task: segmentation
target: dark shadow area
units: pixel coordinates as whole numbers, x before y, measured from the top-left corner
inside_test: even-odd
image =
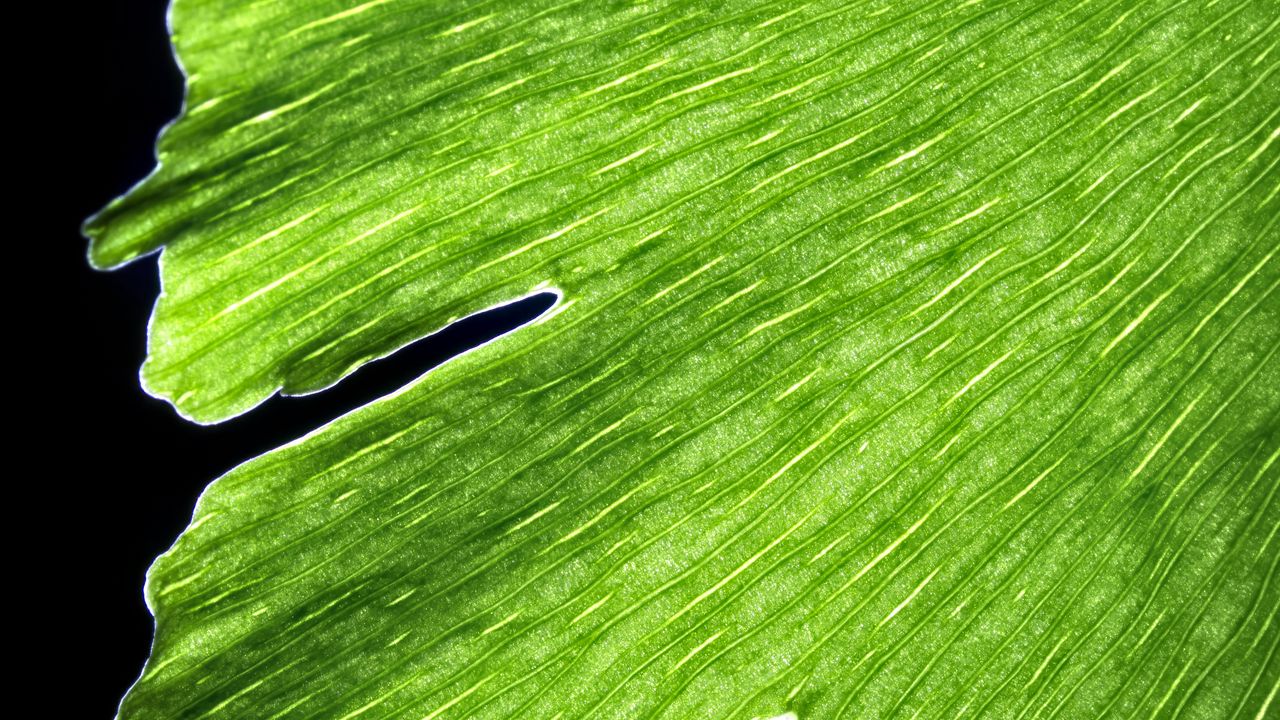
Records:
[[[42,451],[41,512],[47,532],[32,538],[48,569],[42,595],[56,604],[44,608],[53,647],[75,648],[75,666],[84,668],[54,714],[103,720],[114,717],[120,698],[139,674],[149,650],[153,623],[142,596],[143,575],[155,556],[166,549],[189,520],[197,493],[216,475],[231,465],[243,448],[223,447],[140,390],[136,373],[143,358],[147,319],[156,294],[155,262],[145,261],[116,273],[97,273],[88,266],[79,227],[83,219],[145,176],[155,166],[154,143],[158,130],[178,113],[183,83],[171,56],[165,24],[166,0],[110,0],[61,8],[45,27],[72,28],[58,38],[55,51],[64,55],[46,118],[63,117],[65,124],[51,123],[44,141],[43,186],[52,206],[42,213],[40,280],[44,296],[59,300],[40,303],[37,334],[49,334],[38,372],[44,396],[36,402],[48,448]]]
[[[40,458],[39,507],[44,528],[29,540],[48,579],[37,580],[42,596],[67,606],[43,608],[59,659],[81,668],[71,700],[76,710],[59,713],[103,720],[113,717],[120,698],[139,674],[149,650],[153,624],[142,595],[145,570],[186,526],[198,495],[209,482],[242,462],[287,442],[352,409],[395,390],[449,358],[532,319],[555,302],[550,292],[468,318],[358,371],[327,391],[300,398],[274,398],[241,418],[206,428],[183,421],[166,403],[147,396],[138,384],[138,370],[144,358],[147,321],[159,287],[154,259],[142,260],[115,272],[103,273],[89,269],[79,226],[83,219],[140,180],[153,168],[155,135],[179,110],[183,85],[169,49],[165,20],[167,0],[110,0],[61,11],[58,25],[71,25],[69,71],[60,82],[48,113],[70,119],[75,132],[54,132],[42,144],[50,150],[40,169],[52,177],[43,181],[54,202],[36,243],[49,253],[38,260],[42,294],[29,296],[38,330],[32,346],[42,349],[30,390],[40,444],[29,452]]]

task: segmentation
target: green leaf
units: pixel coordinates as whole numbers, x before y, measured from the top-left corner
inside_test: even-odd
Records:
[[[158,171],[87,224],[93,263],[111,267],[164,247],[144,385],[193,419],[212,423],[246,411],[275,392],[311,392],[459,317],[548,288],[562,296],[545,317],[217,480],[202,497],[190,527],[150,571],[146,595],[158,621],[153,656],[121,707],[122,718],[638,718],[1267,717],[1280,707],[1280,497],[1280,142],[1280,7],[1272,0],[976,0],[759,2],[175,0],[173,41],[190,76],[186,110],[160,139]]]

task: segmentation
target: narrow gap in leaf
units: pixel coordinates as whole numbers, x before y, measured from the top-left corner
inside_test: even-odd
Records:
[[[246,414],[212,427],[243,429],[254,437],[255,451],[261,452],[300,436],[333,419],[396,391],[447,360],[469,351],[534,320],[549,310],[556,303],[558,296],[555,292],[542,292],[462,318],[433,334],[416,341],[379,360],[368,363],[336,384],[322,391],[298,396],[276,395]]]

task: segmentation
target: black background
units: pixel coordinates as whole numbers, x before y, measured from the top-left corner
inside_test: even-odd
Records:
[[[54,226],[52,272],[59,290],[74,301],[40,319],[45,328],[56,328],[57,356],[44,368],[59,391],[53,405],[57,437],[75,439],[55,450],[50,491],[63,495],[52,506],[71,508],[56,521],[73,526],[74,562],[65,554],[47,562],[72,575],[62,580],[75,602],[68,628],[77,648],[79,717],[111,718],[124,691],[137,678],[149,649],[153,623],[141,596],[144,573],[154,557],[165,550],[188,522],[196,499],[208,482],[247,459],[282,444],[357,406],[395,389],[449,357],[539,315],[554,299],[548,294],[467,319],[356,373],[328,391],[303,398],[274,398],[249,414],[217,426],[201,427],[182,420],[165,402],[146,396],[136,377],[145,354],[146,324],[159,287],[154,256],[109,273],[89,268],[79,227],[83,220],[153,169],[155,134],[181,109],[182,79],[170,52],[165,22],[167,0],[109,0],[67,9],[78,31],[62,97],[74,127],[57,140],[70,155],[53,170],[60,207],[46,219]]]

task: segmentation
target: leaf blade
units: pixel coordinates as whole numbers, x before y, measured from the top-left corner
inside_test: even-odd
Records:
[[[203,3],[175,7],[177,46],[192,65],[191,110],[163,141],[160,173],[90,224],[97,262],[108,265],[167,243],[146,383],[193,417],[210,422],[246,410],[276,390],[314,390],[458,315],[551,284],[565,293],[557,313],[216,482],[204,496],[192,526],[149,574],[148,597],[160,623],[151,663],[121,711],[124,716],[782,715],[1078,715],[1263,707],[1273,682],[1277,383],[1275,64],[1268,41],[1280,19],[1264,2],[1241,2],[1215,11],[1183,2],[884,6],[736,4],[705,14],[683,6],[311,4],[289,9],[252,5],[219,18]],[[271,61],[245,65],[246,49],[245,28]]]

